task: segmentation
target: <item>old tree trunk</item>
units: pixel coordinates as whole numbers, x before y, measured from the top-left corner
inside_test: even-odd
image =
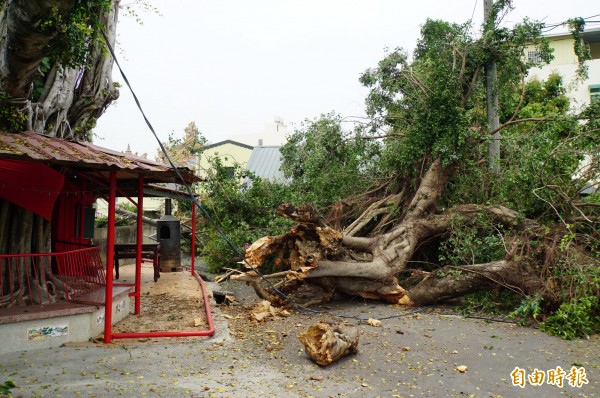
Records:
[[[76,7],[91,7],[86,18],[77,22],[87,24],[90,28],[99,22],[111,44],[114,45],[120,0],[107,1],[105,7],[98,1],[77,2],[73,0],[41,1],[19,0],[3,2],[0,17],[0,30],[2,37],[0,44],[0,88],[3,109],[12,106],[14,118],[10,120],[3,120],[3,129],[30,130],[56,137],[79,140],[90,140],[90,129],[95,126],[95,121],[118,96],[118,90],[113,85],[111,74],[113,61],[106,51],[102,40],[97,39],[101,32],[95,32],[96,36],[72,38],[70,43],[64,32],[69,32],[56,15],[67,16],[76,11]],[[68,19],[64,23],[75,22]]]
[[[446,185],[453,169],[442,167],[440,160],[435,160],[420,181],[419,188],[411,194],[405,190],[374,201],[351,223],[342,232],[331,227],[328,222],[309,207],[296,208],[288,204],[281,205],[277,210],[278,215],[291,219],[299,224],[285,235],[263,237],[252,244],[246,251],[246,260],[252,267],[259,267],[266,259],[275,259],[275,265],[282,271],[265,277],[273,281],[277,278],[284,278],[284,283],[277,287],[296,303],[308,305],[327,301],[339,293],[409,305],[424,305],[460,296],[498,284],[521,293],[526,293],[539,289],[542,283],[539,272],[525,255],[516,255],[517,242],[506,242],[506,255],[504,259],[482,264],[468,264],[458,267],[448,266],[426,271],[419,268],[418,255],[427,244],[447,234],[457,216],[466,221],[485,213],[494,224],[511,226],[524,236],[536,234],[537,224],[530,220],[518,220],[516,212],[501,206],[487,206],[464,205],[443,211],[437,211],[437,202]],[[272,290],[254,271],[250,271],[232,278],[251,283],[259,296],[281,304],[286,301]],[[410,288],[399,282],[399,276],[408,276],[403,280],[410,281]]]
[[[30,0],[1,1],[0,8],[0,131],[21,132],[29,129],[50,136],[74,140],[87,141],[91,139],[91,130],[95,125],[96,120],[119,95],[111,77],[113,61],[105,48],[99,26],[103,29],[111,45],[114,45],[120,0],[89,0],[85,1],[65,0],[44,1]],[[39,253],[50,252],[50,222],[5,200],[0,198],[0,253]],[[16,291],[19,285],[18,278],[10,278],[15,286],[4,283],[1,288]],[[2,280],[9,280],[6,267],[2,267]],[[40,284],[44,285],[43,274],[39,272]],[[31,292],[20,292],[26,297]],[[26,288],[32,284],[22,283]],[[1,303],[9,306],[15,303]]]

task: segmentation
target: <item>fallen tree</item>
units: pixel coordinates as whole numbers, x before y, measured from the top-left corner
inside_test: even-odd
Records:
[[[441,185],[426,182],[443,171],[435,161],[420,184],[421,188],[408,199],[392,224],[387,217],[392,211],[397,214],[398,208],[385,207],[391,196],[374,201],[358,218],[342,231],[332,228],[334,219],[320,216],[311,206],[296,207],[284,203],[276,209],[279,216],[290,219],[297,223],[287,234],[259,238],[245,252],[246,272],[230,277],[235,280],[244,281],[252,285],[258,296],[278,305],[300,304],[306,306],[324,303],[342,294],[406,305],[426,305],[458,297],[481,290],[501,287],[516,293],[523,298],[540,294],[547,307],[556,309],[569,295],[571,280],[558,278],[556,271],[563,263],[566,268],[576,265],[581,271],[580,277],[585,277],[585,268],[597,268],[597,259],[573,241],[571,247],[565,247],[566,228],[556,225],[552,229],[533,220],[521,217],[518,213],[504,206],[461,205],[442,211],[435,211]],[[503,257],[484,263],[466,263],[459,266],[419,261],[444,242],[452,232],[453,223],[476,224],[483,214],[486,222],[495,227],[503,240]],[[259,274],[261,265],[271,261],[278,271],[267,275]],[[392,195],[397,200],[404,195]]]
[[[394,195],[394,200],[404,209],[394,221],[394,226],[386,229],[382,224],[388,223],[391,211],[398,212],[398,208],[387,206],[392,198],[388,196],[373,203],[352,223],[342,232],[328,226],[328,220],[322,218],[308,206],[296,208],[288,203],[277,208],[277,215],[291,219],[298,224],[288,234],[263,237],[255,242],[246,250],[245,257],[248,265],[257,268],[269,259],[275,258],[275,266],[282,270],[269,278],[286,278],[279,289],[292,297],[297,289],[305,296],[310,289],[311,303],[328,301],[337,292],[390,302],[411,305],[422,305],[456,297],[485,288],[497,283],[525,294],[540,289],[543,283],[540,270],[528,255],[517,253],[518,241],[507,242],[505,258],[482,264],[466,264],[460,267],[443,266],[431,272],[420,270],[412,264],[426,242],[441,238],[449,233],[452,222],[458,218],[466,222],[484,214],[496,225],[512,226],[524,236],[533,237],[540,229],[536,222],[527,219],[521,220],[516,212],[502,206],[463,205],[441,212],[435,212],[436,204],[445,184],[443,174],[448,172],[436,160],[421,181],[420,187],[409,200],[402,194]],[[251,283],[259,296],[282,304],[282,297],[266,290],[263,279],[252,270],[247,273],[231,277]],[[408,271],[413,283],[417,278],[419,282],[407,289],[399,283],[398,276]],[[371,231],[386,231],[373,235]],[[407,202],[402,207],[402,198]]]
[[[565,311],[555,321],[571,317],[581,320],[569,336],[589,334],[600,327],[596,320],[600,311],[598,275],[598,203],[580,198],[581,189],[597,186],[598,162],[593,160],[587,168],[578,167],[586,153],[598,159],[598,106],[593,105],[579,115],[568,114],[569,105],[559,76],[552,76],[545,82],[525,82],[526,70],[535,64],[521,57],[526,46],[536,42],[541,53],[549,55],[547,43],[540,39],[543,25],[534,23],[519,24],[511,30],[496,28],[477,40],[470,38],[468,26],[427,20],[412,61],[403,50],[395,50],[360,78],[371,91],[367,99],[368,124],[350,134],[342,132],[340,120],[325,116],[292,135],[282,150],[283,168],[290,179],[293,200],[308,198],[310,204],[296,207],[289,203],[279,206],[276,214],[296,223],[285,233],[259,238],[245,251],[246,271],[232,278],[250,283],[259,296],[277,305],[294,304],[308,305],[326,302],[340,294],[410,305],[424,305],[458,297],[481,290],[500,289],[514,292],[523,302],[515,311],[538,320],[557,311]],[[496,61],[499,72],[497,85],[500,98],[500,128],[490,132],[485,125],[482,70],[490,58]],[[502,156],[498,160],[499,172],[487,168],[487,148],[491,134],[502,132]],[[509,2],[495,2],[495,19]]]

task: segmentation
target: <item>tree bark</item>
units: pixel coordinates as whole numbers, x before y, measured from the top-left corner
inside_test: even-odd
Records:
[[[466,265],[459,267],[445,267],[427,275],[419,284],[409,290],[406,295],[399,300],[399,304],[420,306],[463,296],[468,293],[486,289],[494,285],[504,286],[525,294],[523,278],[528,275],[527,270],[527,263],[523,261],[502,260],[483,264]],[[530,286],[527,290],[531,290],[535,286]]]
[[[9,94],[13,99],[28,100],[30,96],[34,77],[38,74],[37,70],[42,60],[46,55],[46,46],[58,35],[58,30],[42,30],[40,25],[43,21],[49,20],[54,10],[60,15],[72,9],[75,4],[75,0],[58,0],[54,1],[42,0],[14,0],[4,4],[0,19],[0,32],[2,39],[0,43],[0,85],[3,91]]]
[[[342,323],[340,324],[334,324],[323,322],[319,322],[298,335],[298,338],[305,348],[305,352],[319,365],[324,366],[331,364],[346,355],[358,352],[359,332],[357,326]]]
[[[45,81],[42,95],[37,99],[32,98],[33,80],[41,76],[39,66],[47,54],[48,45],[56,38],[59,28],[51,29],[44,22],[50,20],[54,13],[67,14],[77,3],[73,0],[13,0],[5,5],[0,17],[0,91],[6,93],[10,98],[3,100],[4,105],[16,105],[27,117],[27,129],[51,136],[68,139],[91,141],[91,130],[95,125],[97,119],[119,95],[118,89],[114,86],[111,75],[113,59],[103,46],[98,43],[91,43],[86,66],[74,68],[55,63],[44,77]],[[100,10],[98,14],[98,21],[102,25],[110,46],[114,47],[120,0],[113,0],[111,9],[107,12]]]
[[[110,104],[119,97],[119,91],[113,83],[112,77],[113,59],[104,47],[95,45],[90,54],[91,63],[81,72],[83,75],[80,82],[75,88],[73,104],[65,109],[69,112],[65,118],[73,130],[73,138],[77,140],[90,140],[89,132],[96,124],[96,120],[103,114]],[[100,11],[99,22],[104,28],[105,34],[111,47],[115,48],[116,30],[120,0],[113,0],[113,4],[109,12]]]

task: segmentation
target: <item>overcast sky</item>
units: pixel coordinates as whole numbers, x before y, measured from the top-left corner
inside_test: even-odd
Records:
[[[189,121],[194,121],[210,142],[217,142],[236,134],[258,133],[278,116],[293,128],[305,119],[313,119],[323,113],[334,111],[345,117],[363,115],[366,90],[357,82],[360,74],[383,58],[386,48],[403,47],[412,53],[421,26],[427,18],[464,22],[473,17],[478,32],[483,13],[483,0],[422,0],[414,1],[392,0],[149,0],[162,14],[141,13],[142,25],[122,14],[117,28],[119,60],[150,121],[164,142],[172,131],[180,138]],[[146,126],[127,88],[123,85],[120,97],[97,122],[95,144],[124,151],[129,143],[133,152],[148,153],[153,159],[158,145]],[[513,0],[515,9],[504,21],[509,25],[526,17],[555,23],[577,16],[588,17],[600,13],[600,3],[596,0]],[[112,79],[122,84],[123,80],[115,66]]]

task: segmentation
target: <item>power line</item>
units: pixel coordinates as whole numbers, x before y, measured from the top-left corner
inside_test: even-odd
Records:
[[[161,150],[172,169],[173,169],[185,188],[191,200],[194,204],[199,209],[206,219],[210,221],[220,236],[234,252],[238,256],[243,255],[240,251],[222,231],[204,206],[198,200],[194,195],[191,188],[183,178],[177,168],[172,161],[164,146],[158,137],[152,125],[146,116],[136,95],[124,72],[106,35],[101,27],[100,30],[111,55],[134,99],[138,108],[142,115],[148,127],[157,141]],[[285,300],[291,303],[293,307],[301,313],[307,314],[324,313],[328,313],[327,311],[313,310],[308,310],[293,301],[273,284],[255,267],[254,267],[242,256],[244,263],[265,281],[273,291]],[[330,314],[334,316],[349,318],[358,318],[341,314],[338,315]],[[99,23],[99,27],[103,26]]]

